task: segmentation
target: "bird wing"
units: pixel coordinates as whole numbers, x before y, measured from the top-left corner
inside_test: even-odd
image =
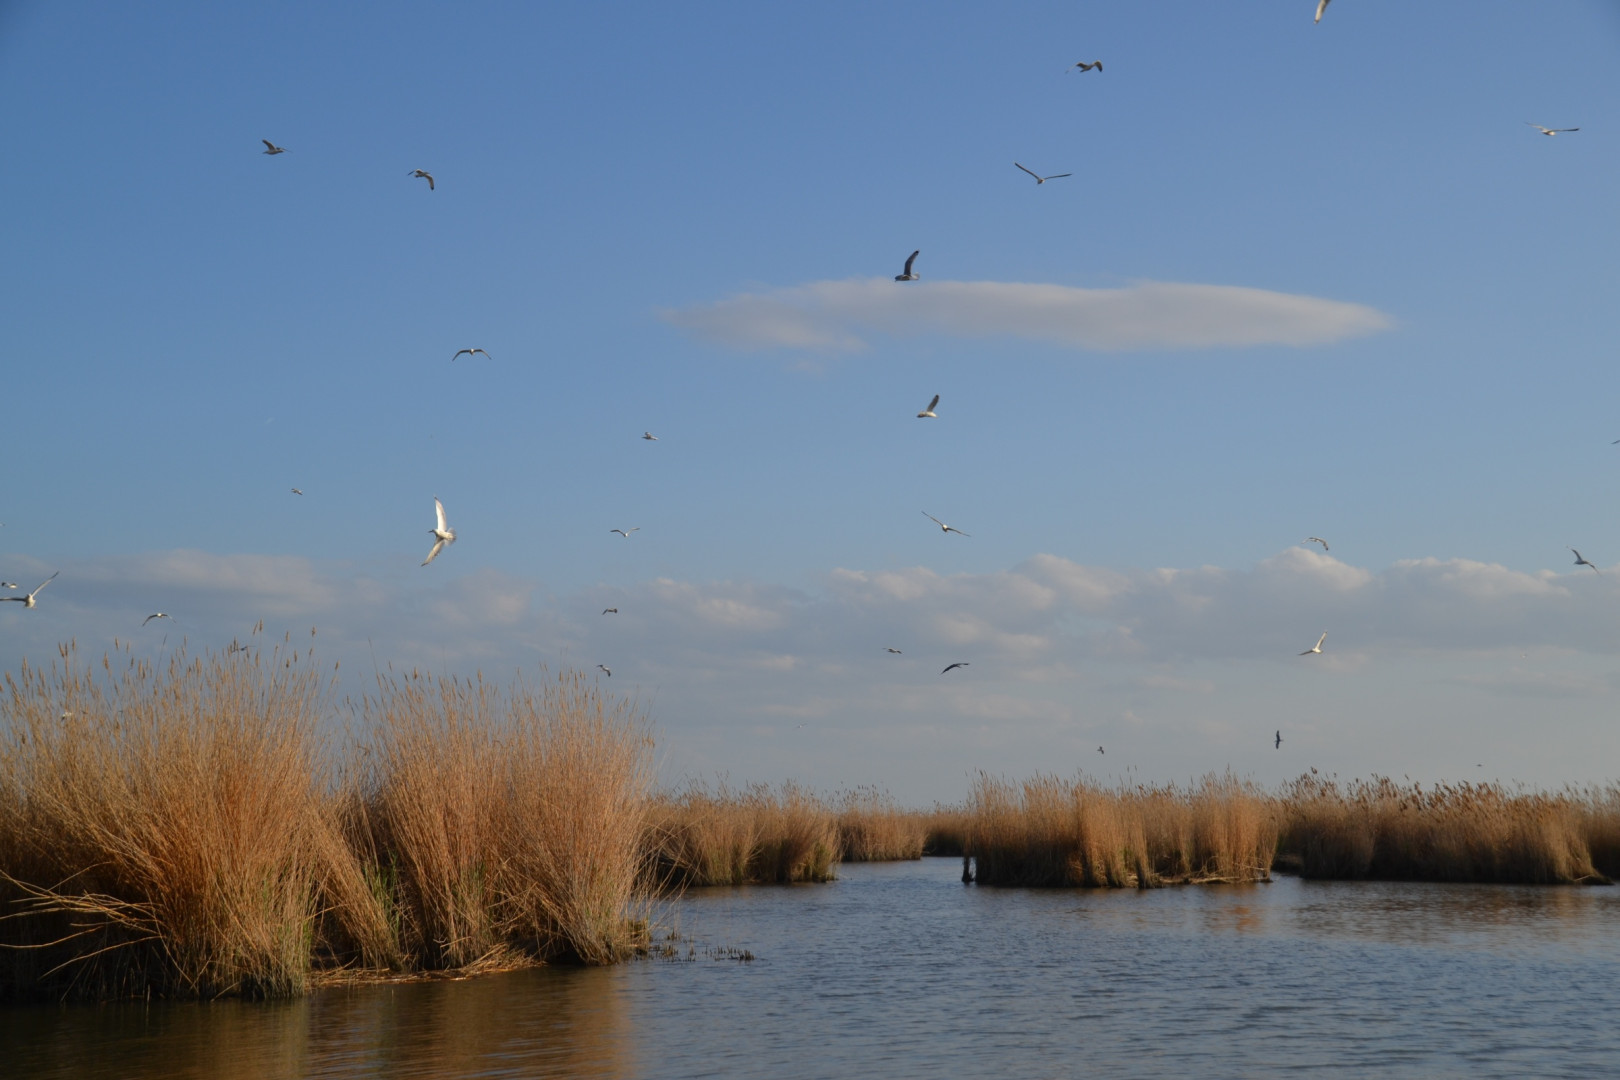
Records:
[[[920,248],[911,254],[907,259],[905,263],[903,273],[908,276],[912,274],[913,263],[920,253]]]
[[[1047,180],[1055,178],[1071,177],[1074,174],[1055,174],[1053,175],[1042,178],[1043,180]]]
[[[436,539],[431,549],[426,558],[421,565],[426,566],[432,562],[439,554],[445,545],[445,541]]]
[[[153,614],[146,617],[143,621],[142,626],[146,625],[148,623],[153,619],[161,617],[160,614]]]
[[[267,139],[260,139],[268,149],[273,151],[278,148],[269,140]]]
[[[949,528],[943,522],[926,512],[923,512],[924,516],[927,517],[943,528]]]
[[[1315,22],[1319,23],[1326,8],[1331,0],[1319,0],[1315,15]]]
[[[932,412],[937,406],[940,400],[940,395],[936,393],[933,397],[926,410]]]
[[[1038,180],[1042,179],[1035,173],[1015,161],[1015,166]]]
[[[472,350],[468,349],[459,349],[452,357],[453,362],[458,359],[461,354],[471,354]]]
[[[965,537],[969,537],[971,535],[967,534],[961,530],[951,526],[944,526],[945,532],[954,532]]]
[[[434,500],[437,523],[437,530],[441,532],[447,531],[447,523],[445,510],[441,501],[436,496]]]
[[[430,191],[436,190],[434,179],[430,174],[424,174],[425,180],[426,178],[430,186]]]
[[[1103,71],[1103,62],[1099,60],[1092,63],[1091,67],[1094,68],[1100,72]]]
[[[59,570],[39,585],[33,592],[29,594],[31,597],[36,595],[52,582],[59,574]]]
[[[481,348],[477,348],[470,350],[470,354],[483,354],[488,358],[492,359],[489,353],[485,350]]]

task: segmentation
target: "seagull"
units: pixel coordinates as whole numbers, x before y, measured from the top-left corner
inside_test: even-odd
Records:
[[[902,655],[902,651],[891,647],[886,647],[886,652],[897,655]]]
[[[168,618],[172,619],[172,617],[166,613],[158,612],[148,616],[143,620],[142,627],[154,619],[161,619]]]
[[[1319,0],[1315,15],[1315,22],[1319,23],[1327,6],[1332,0]]]
[[[611,607],[609,608],[605,608],[602,613],[604,615],[611,613],[616,614],[620,613],[618,607]]]
[[[1067,177],[1074,174],[1058,174],[1043,177],[1037,174],[1016,162],[1015,166],[1035,178],[1037,185],[1042,184],[1051,179]]]
[[[1097,749],[1098,754],[1105,754],[1105,749],[1101,745]]]
[[[446,545],[454,543],[456,536],[455,531],[447,525],[445,510],[440,499],[434,497],[437,526],[429,531],[435,536],[435,542],[427,557],[421,565],[425,566],[432,562]]]
[[[15,589],[20,587],[17,583],[11,582],[0,582],[0,588]]]
[[[913,272],[913,265],[920,252],[920,248],[911,254],[905,262],[903,273],[895,277],[894,280],[899,281],[912,281],[919,280],[920,276]]]
[[[651,441],[658,441],[658,437],[652,434],[650,431],[645,431],[642,437],[644,440]]]
[[[1575,554],[1576,558],[1574,565],[1585,565],[1591,567],[1595,573],[1600,573],[1596,565],[1584,559],[1576,549],[1570,547],[1569,549]]]
[[[298,488],[294,487],[290,489],[292,493],[296,495],[303,496],[304,492]]]
[[[431,174],[424,170],[420,169],[416,169],[407,175],[414,178],[422,178],[426,179],[430,187],[430,191],[435,190],[435,186],[434,179]]]
[[[945,674],[954,669],[969,666],[969,662],[954,662],[942,670],[941,674]]]
[[[1280,749],[1280,744],[1282,740],[1280,734],[1280,730],[1276,730],[1275,736],[1274,749]]]
[[[1090,63],[1078,62],[1067,69],[1065,73],[1077,69],[1082,71],[1097,70],[1101,72],[1103,69],[1102,61],[1098,60]]]
[[[611,670],[604,665],[598,664],[597,667],[605,673],[609,677],[613,676]]]
[[[1547,136],[1554,136],[1559,133],[1580,131],[1580,128],[1560,129],[1549,129],[1540,125],[1529,122],[1526,122],[1528,126],[1535,127],[1541,133]]]
[[[277,146],[267,139],[261,139],[267,149],[261,153],[268,155],[276,155],[286,152],[284,148]]]
[[[940,400],[940,395],[936,394],[924,411],[918,413],[916,418],[938,418],[934,411]]]
[[[636,531],[640,531],[640,527],[634,527],[628,530],[618,529],[611,529],[609,533],[618,533],[626,539],[629,539],[629,534]]]
[[[1319,537],[1311,536],[1300,542],[1303,543],[1320,543],[1326,553],[1330,550],[1328,543],[1323,539]]]
[[[36,595],[60,574],[58,570],[31,592],[22,597],[12,597],[0,598],[0,600],[20,602],[24,603],[26,608],[30,609],[36,607]]]
[[[925,517],[928,517],[941,527],[943,532],[948,533],[954,532],[965,537],[970,535],[952,526],[947,525],[933,516],[923,512]]]
[[[1314,647],[1300,653],[1301,656],[1313,654],[1320,654],[1322,651],[1322,644],[1326,636],[1325,630]]]
[[[461,355],[466,354],[470,356],[475,355],[482,354],[488,359],[493,359],[487,351],[481,348],[464,348],[457,351],[452,358],[452,363]]]

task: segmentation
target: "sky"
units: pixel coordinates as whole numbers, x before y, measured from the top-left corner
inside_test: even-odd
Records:
[[[1620,752],[1620,372],[1617,343],[1620,3],[1337,0],[1317,25],[1311,0],[1134,3],[502,4],[0,3],[0,372],[8,405],[0,431],[0,578],[24,592],[59,571],[34,608],[0,603],[0,672],[125,646],[141,657],[222,648],[263,620],[267,639],[309,635],[340,672],[335,699],[366,693],[377,665],[503,678],[580,667],[638,703],[655,725],[663,780],[796,781],[824,790],[876,783],[908,803],[960,800],[978,773],[1178,782],[1225,769],[1269,786],[1305,772],[1556,785],[1615,780]],[[459,539],[424,568],[437,495]],[[893,281],[914,249],[919,281]]]

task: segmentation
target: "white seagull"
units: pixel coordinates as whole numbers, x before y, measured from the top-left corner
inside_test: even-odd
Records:
[[[34,608],[36,604],[36,595],[59,575],[59,570],[32,591],[21,597],[12,597],[0,598],[0,600],[20,602],[24,603],[26,608]]]
[[[658,441],[658,437],[652,434],[650,431],[645,431],[642,437],[644,440],[651,441]]]
[[[416,169],[406,175],[415,178],[421,178],[426,179],[429,184],[430,191],[435,190],[435,184],[434,179],[431,174],[424,170],[420,169]]]
[[[924,516],[933,521],[941,527],[942,532],[949,533],[954,532],[965,537],[970,535],[952,526],[946,524],[933,516],[923,512]]]
[[[261,153],[268,155],[277,155],[285,152],[285,148],[277,146],[267,139],[261,139],[267,149]]]
[[[1071,176],[1074,174],[1056,174],[1049,176],[1041,176],[1023,166],[1015,161],[1015,166],[1035,178],[1037,184],[1044,184],[1047,180]]]
[[[1326,553],[1330,550],[1328,543],[1323,538],[1311,536],[1300,542],[1305,543],[1317,543],[1321,545]]]
[[[1082,62],[1078,62],[1068,68],[1065,73],[1078,69],[1084,72],[1095,69],[1101,72],[1103,69],[1102,61],[1098,60],[1090,63]]]
[[[629,534],[636,531],[640,531],[640,527],[634,527],[628,530],[618,529],[611,529],[609,533],[618,533],[626,539],[629,539]]]
[[[919,280],[920,276],[913,271],[913,264],[920,253],[920,249],[913,252],[905,261],[903,273],[895,277],[894,280],[899,281],[912,281]]]
[[[434,500],[436,515],[436,527],[430,530],[436,541],[421,566],[426,566],[436,558],[447,544],[453,544],[456,539],[456,533],[447,523],[445,510],[441,501],[436,496]]]
[[[954,662],[947,666],[940,674],[944,674],[954,669],[969,666],[969,662]]]
[[[166,613],[158,612],[147,616],[143,621],[142,626],[144,627],[146,624],[155,619],[172,619],[172,617]]]
[[[485,349],[479,348],[464,348],[457,351],[452,358],[452,363],[463,354],[471,356],[480,354],[484,355],[487,359],[492,359]]]
[[[1319,23],[1327,6],[1332,0],[1319,0],[1315,15],[1315,22]]]
[[[17,583],[11,582],[0,582],[0,588],[15,589],[20,587]]]
[[[1314,654],[1320,654],[1322,651],[1322,645],[1325,640],[1326,634],[1325,630],[1316,644],[1310,649],[1304,651],[1298,654],[1302,656]]]
[[[608,677],[612,677],[612,673],[610,669],[604,665],[598,664],[597,667],[605,673]]]
[[[1574,553],[1576,557],[1574,565],[1578,566],[1583,565],[1587,566],[1593,569],[1595,573],[1600,573],[1596,565],[1584,559],[1576,549],[1570,547],[1569,549]]]
[[[1554,136],[1559,133],[1580,131],[1580,128],[1558,129],[1550,129],[1530,122],[1526,122],[1528,126],[1534,127],[1541,133],[1547,136]]]
[[[303,496],[304,492],[298,488],[294,487],[290,489],[292,493],[296,495]]]
[[[940,400],[940,395],[936,394],[925,409],[917,414],[917,418],[937,418],[937,414],[934,411]]]

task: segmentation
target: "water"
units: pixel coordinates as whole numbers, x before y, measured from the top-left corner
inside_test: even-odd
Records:
[[[1303,882],[1289,877],[1262,886],[1174,888],[1149,892],[1035,891],[963,887],[958,860],[846,867],[833,885],[698,891],[668,908],[667,923],[700,942],[693,962],[645,961],[610,969],[544,969],[463,981],[333,989],[296,1002],[33,1007],[0,1012],[0,1075],[23,1078],[542,1077],[1126,1077],[1276,1075],[1535,1077],[1607,1075],[1620,1056],[1620,889]],[[753,962],[709,958],[703,945],[751,950]]]

